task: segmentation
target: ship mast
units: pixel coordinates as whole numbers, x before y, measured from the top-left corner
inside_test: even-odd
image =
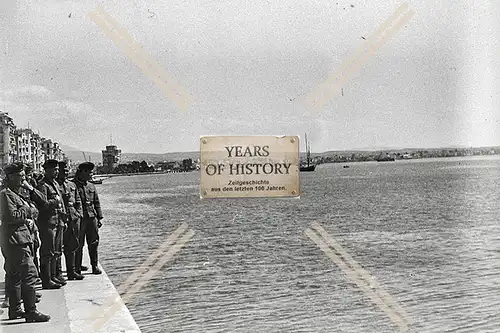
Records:
[[[307,165],[309,168],[310,164],[310,148],[309,143],[307,139],[307,134],[305,133],[306,152],[307,160]]]

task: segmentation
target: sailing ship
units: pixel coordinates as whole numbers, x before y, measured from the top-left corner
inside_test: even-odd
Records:
[[[307,154],[306,157],[307,164],[301,164],[299,168],[299,171],[303,172],[307,172],[314,171],[316,167],[316,165],[311,163],[310,150],[310,145],[307,139],[307,134],[305,134],[306,154]]]

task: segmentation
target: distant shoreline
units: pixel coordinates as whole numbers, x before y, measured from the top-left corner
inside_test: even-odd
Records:
[[[318,165],[323,164],[339,164],[360,163],[365,162],[363,163],[384,164],[388,164],[395,163],[403,161],[406,162],[427,160],[426,161],[432,160],[445,159],[460,159],[481,158],[494,157],[500,159],[499,153],[494,155],[482,155],[460,156],[446,156],[428,157],[408,159],[402,159],[391,161],[378,162],[374,160],[370,160],[362,161],[358,160],[344,161],[339,161],[322,163],[318,163]],[[164,174],[179,173],[186,173],[200,171],[198,170],[189,170],[185,171],[181,170],[173,170],[169,171],[142,172],[132,173],[105,174],[94,174],[94,180],[104,180],[115,177],[131,176],[150,175]]]
[[[500,146],[483,146],[481,147],[454,147],[432,148],[394,148],[372,149],[357,149],[335,150],[331,150],[320,152],[311,152],[311,157],[319,157],[335,155],[342,155],[363,154],[372,155],[378,153],[391,153],[418,152],[418,151],[431,153],[445,151],[471,152],[478,151],[492,150],[500,152]],[[155,163],[163,161],[170,161],[179,160],[185,158],[190,158],[195,159],[200,157],[200,151],[188,151],[184,152],[150,153],[131,153],[123,152],[121,160],[122,163],[129,163],[133,161],[140,161],[144,160],[148,163]],[[79,163],[84,162],[82,158],[82,151],[76,150],[66,151],[65,151],[74,163]],[[101,153],[84,151],[87,156],[92,156],[92,160],[98,163],[102,163],[101,157]],[[302,156],[306,152],[300,152]]]
[[[105,174],[95,174],[94,176],[94,180],[104,179],[116,177],[121,176],[126,176],[147,175],[156,174],[177,173],[185,173],[195,171],[197,170],[189,170],[185,171],[181,170],[173,170],[171,171],[162,171],[146,172],[126,173]]]

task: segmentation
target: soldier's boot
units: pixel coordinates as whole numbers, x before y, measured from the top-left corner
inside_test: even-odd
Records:
[[[92,269],[92,274],[97,275],[103,274],[102,273],[102,272],[97,265],[96,263],[95,267],[93,264]]]
[[[26,322],[46,322],[50,320],[50,316],[40,313],[36,308],[35,301],[36,303],[36,297],[35,293],[33,289],[27,291],[23,294],[25,311],[24,317]]]
[[[79,274],[81,274],[81,271],[84,271],[88,269],[86,266],[87,269],[82,269],[85,267],[83,265],[82,267],[83,251],[81,248],[79,248],[75,251],[74,256],[74,260],[75,272]]]
[[[57,277],[57,260],[55,257],[51,262],[50,268],[51,270],[51,280],[56,283],[62,286],[66,285],[66,281],[59,280]]]
[[[25,316],[25,312],[24,312],[19,304],[16,308],[10,308],[9,306],[8,315],[9,320],[19,319],[20,318],[24,318]]]
[[[9,302],[8,316],[10,321],[11,320],[21,318],[23,318],[25,314],[21,307],[21,301],[20,297],[10,297]]]
[[[62,284],[56,283],[51,279],[50,262],[46,263],[42,263],[40,266],[42,283],[42,289],[60,289]]]
[[[25,313],[25,318],[26,322],[46,322],[50,320],[50,317],[51,316],[40,313],[38,310],[34,310],[34,311],[27,313]]]
[[[4,278],[5,282],[4,281],[5,290],[5,296],[4,301],[1,305],[0,307],[3,308],[8,308],[9,306],[9,296],[8,296],[10,291],[9,288],[9,275],[10,274],[6,273]]]
[[[92,274],[97,275],[101,274],[103,272],[99,269],[98,264],[98,250],[97,252],[98,247],[97,244],[92,244],[89,249],[89,253],[92,269]]]
[[[25,314],[21,307],[21,291],[22,290],[13,288],[9,290],[9,305],[8,316],[10,320],[21,318],[23,318]]]
[[[65,253],[66,262],[67,270],[67,276],[68,280],[83,280],[84,276],[80,274],[75,271],[75,254],[74,252],[72,253]]]
[[[4,301],[0,307],[3,308],[8,308],[9,306],[9,297],[7,296],[5,296]]]
[[[59,255],[55,261],[56,262],[55,275],[56,280],[60,282],[61,284],[66,285],[66,280],[63,276],[62,271],[62,257],[60,256]]]

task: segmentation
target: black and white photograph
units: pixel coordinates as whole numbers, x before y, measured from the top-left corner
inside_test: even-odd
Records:
[[[493,0],[314,0],[183,0],[1,0],[0,9],[0,332],[11,333],[275,333],[279,332],[322,333],[488,333],[500,331],[500,3]]]

